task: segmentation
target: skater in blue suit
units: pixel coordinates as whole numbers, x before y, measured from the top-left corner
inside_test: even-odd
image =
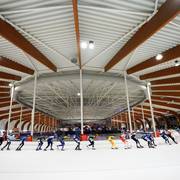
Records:
[[[58,139],[60,143],[61,144],[57,145],[57,148],[61,147],[61,151],[64,151],[65,141],[64,142],[64,137],[62,136],[61,135]]]
[[[23,136],[22,138],[21,136],[21,141],[19,145],[16,150],[17,151],[21,151],[21,149],[24,145],[25,140],[26,142],[27,136]]]
[[[43,150],[46,151],[47,151],[47,149],[50,145],[50,150],[55,150],[51,147],[53,147],[53,141],[55,137],[53,134],[51,137],[50,135],[47,139],[47,145],[45,149]]]

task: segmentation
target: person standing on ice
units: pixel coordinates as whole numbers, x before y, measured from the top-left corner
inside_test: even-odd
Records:
[[[88,138],[88,142],[89,140],[90,144],[86,146],[89,148],[91,145],[92,147],[92,149],[95,150],[94,145],[95,144],[94,137],[93,135],[89,135]]]
[[[169,137],[167,135],[165,130],[161,130],[160,132],[160,136],[164,139],[166,144],[168,143],[170,146],[171,144],[169,141]]]
[[[143,148],[143,147],[140,143],[136,136],[136,133],[134,131],[131,136],[131,139],[135,141],[137,149],[138,148]]]
[[[64,142],[64,137],[63,136],[59,136],[58,139],[60,143],[61,144],[57,145],[57,148],[61,147],[61,151],[64,151],[65,141]]]
[[[15,140],[15,136],[11,133],[7,135],[7,142],[1,149],[2,152],[7,146],[7,150],[10,150],[11,141],[14,140]]]
[[[53,147],[53,141],[55,137],[56,136],[52,135],[48,137],[47,140],[47,145],[45,149],[43,150],[46,151],[47,151],[47,149],[50,145],[50,150],[55,150],[51,147]]]
[[[114,136],[110,136],[108,137],[108,141],[109,141],[111,145],[111,149],[118,149],[118,147],[116,145],[114,138]]]
[[[36,147],[36,151],[42,150],[43,142],[45,139],[45,137],[41,136],[37,138],[38,144],[37,149]]]
[[[17,151],[21,151],[21,149],[24,145],[24,143],[27,138],[27,136],[23,136],[21,139],[21,141],[19,145],[16,150]]]

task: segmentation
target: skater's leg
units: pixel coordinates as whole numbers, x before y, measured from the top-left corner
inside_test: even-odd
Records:
[[[77,143],[77,145],[75,149],[76,150],[80,149],[79,148],[79,144],[80,146],[79,142],[75,142]]]
[[[36,150],[42,150],[42,148],[43,142],[40,141]]]
[[[92,148],[94,148],[94,144],[95,144],[93,140],[92,144]]]
[[[75,149],[76,151],[78,147],[78,146],[78,143]]]
[[[170,144],[169,139],[166,139],[166,144],[167,142],[170,146],[171,144],[171,142]]]
[[[11,150],[10,149],[11,142],[9,142],[7,146],[7,150]]]
[[[80,149],[80,143],[78,141],[77,149]]]
[[[144,148],[143,147],[140,143],[138,139],[138,145],[140,148]]]
[[[154,139],[153,138],[152,143],[154,146],[157,146],[155,143]]]
[[[171,136],[171,138],[176,145],[178,143],[176,142],[174,137]]]
[[[22,142],[19,149],[20,151],[21,149],[24,145],[24,142]]]
[[[16,150],[21,150],[22,142],[21,142],[17,148]]]
[[[0,149],[3,150],[8,146],[9,142],[8,142],[4,145],[5,146]]]
[[[141,147],[140,143],[138,142],[140,141],[136,141],[136,147],[139,148]]]
[[[62,146],[61,149],[63,152],[65,144],[66,143],[62,143],[61,146]]]
[[[52,151],[54,149],[52,148],[53,146],[53,142],[50,142],[50,146]]]
[[[16,150],[19,150],[21,143],[20,143],[18,147],[17,146]]]
[[[45,149],[43,150],[47,150],[47,149],[50,145],[50,143],[49,141]]]
[[[36,149],[38,151],[40,148],[40,143],[38,143],[38,145]]]
[[[0,138],[0,146],[1,146],[3,142],[3,138]]]
[[[43,142],[40,142],[39,150],[42,150]]]

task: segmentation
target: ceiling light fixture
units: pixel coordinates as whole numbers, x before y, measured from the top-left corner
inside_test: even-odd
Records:
[[[78,96],[80,96],[80,93],[77,93]]]
[[[9,87],[12,87],[14,85],[11,83],[9,83]]]
[[[87,42],[81,42],[81,47],[82,49],[86,49],[88,46]]]
[[[163,57],[163,55],[161,54],[157,54],[156,59],[157,60],[161,60]]]
[[[94,46],[94,41],[89,41],[89,49],[94,49],[95,45]]]
[[[180,64],[180,63],[177,59],[175,62],[175,66],[179,66]]]

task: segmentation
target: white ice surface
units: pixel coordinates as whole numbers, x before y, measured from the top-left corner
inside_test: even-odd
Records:
[[[145,142],[141,141],[146,148],[140,149],[136,149],[132,141],[133,148],[128,150],[123,149],[123,145],[117,140],[119,148],[118,150],[110,150],[110,144],[106,141],[96,141],[96,150],[87,149],[86,146],[88,142],[82,142],[82,151],[74,151],[75,143],[71,142],[66,143],[66,151],[63,152],[56,149],[57,141],[54,145],[54,151],[42,151],[36,152],[35,150],[37,142],[27,142],[21,152],[17,152],[13,149],[17,148],[18,142],[12,142],[11,151],[0,151],[0,180],[66,180],[90,180],[109,180],[113,179],[138,180],[180,180],[180,142],[178,145],[174,144],[170,146],[165,144],[160,138],[155,141],[159,145],[154,149],[149,149]]]

